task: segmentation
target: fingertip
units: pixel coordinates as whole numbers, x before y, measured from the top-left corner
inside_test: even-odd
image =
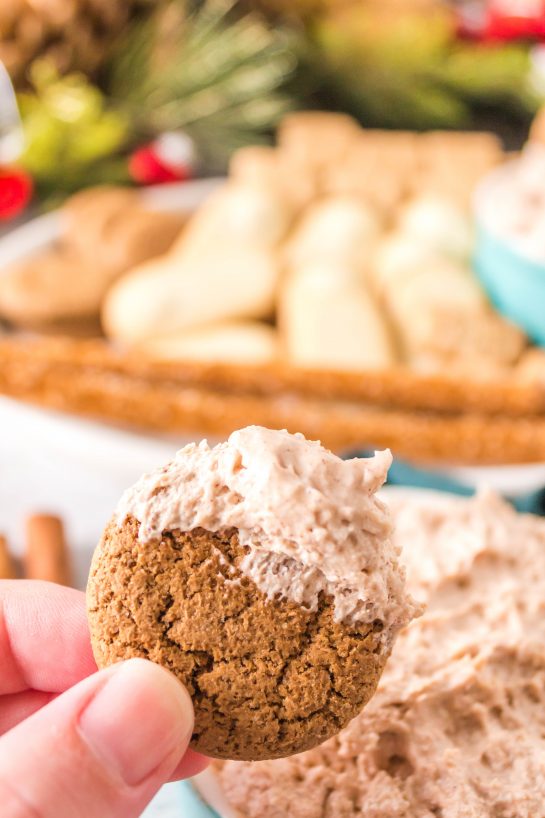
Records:
[[[146,660],[134,659],[105,669],[79,683],[15,727],[0,739],[0,789],[2,781],[9,783],[15,806],[8,814],[26,815],[29,810],[37,814],[54,817],[81,815],[89,818],[122,815],[126,818],[136,818],[158,790],[179,767],[180,775],[192,775],[203,763],[187,751],[193,728],[193,709],[187,691],[168,671]]]
[[[193,728],[193,707],[186,689],[169,671],[147,660],[136,658],[114,665],[105,672],[106,680],[80,715],[79,726],[81,734],[105,767],[116,771],[126,784],[134,786],[159,773],[168,776],[186,752]]]
[[[138,681],[141,686],[148,685],[157,697],[162,693],[168,698],[171,705],[179,710],[179,717],[181,722],[186,725],[187,740],[189,740],[193,731],[194,721],[194,710],[192,701],[186,687],[173,673],[163,666],[150,660],[138,657],[127,660],[113,667],[122,668],[124,673]]]

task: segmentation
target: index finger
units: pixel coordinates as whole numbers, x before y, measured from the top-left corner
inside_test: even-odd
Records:
[[[1,580],[0,585],[0,695],[17,693],[27,690],[33,690],[60,693],[97,670],[90,644],[85,607],[85,598],[82,592],[41,581]]]

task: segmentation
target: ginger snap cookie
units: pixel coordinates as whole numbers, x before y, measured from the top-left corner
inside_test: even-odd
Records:
[[[88,611],[94,654],[99,667],[139,655],[169,668],[187,687],[195,705],[195,723],[191,747],[212,757],[251,760],[289,756],[317,745],[338,732],[360,711],[373,694],[397,633],[416,613],[416,607],[405,591],[405,574],[399,563],[399,549],[391,540],[391,519],[387,508],[376,496],[392,459],[389,452],[378,452],[373,458],[344,461],[303,436],[253,426],[233,433],[227,441],[211,449],[205,441],[182,448],[171,463],[142,478],[125,493],[95,553],[88,586]]]

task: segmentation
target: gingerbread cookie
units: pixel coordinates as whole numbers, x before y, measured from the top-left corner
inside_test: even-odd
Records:
[[[374,458],[344,461],[302,436],[250,426],[232,434],[228,441],[212,449],[205,442],[184,447],[170,464],[145,477],[126,492],[95,554],[88,589],[88,610],[94,654],[100,667],[135,656],[145,657],[170,669],[188,688],[196,708],[192,747],[214,757],[253,760],[286,756],[313,747],[339,731],[360,711],[374,692],[395,637],[417,610],[404,590],[404,572],[398,561],[399,551],[392,543],[389,511],[374,494],[383,482],[391,459],[388,452],[377,453]]]

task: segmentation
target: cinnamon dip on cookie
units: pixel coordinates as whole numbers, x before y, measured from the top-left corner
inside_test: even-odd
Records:
[[[206,441],[183,448],[171,463],[144,477],[125,493],[95,555],[88,588],[89,616],[95,657],[100,666],[132,656],[144,656],[167,666],[186,684],[195,704],[196,717],[193,747],[219,758],[259,759],[286,756],[313,747],[339,731],[362,709],[374,692],[397,633],[419,610],[405,591],[405,573],[399,562],[400,548],[391,538],[392,524],[388,509],[375,494],[385,480],[392,456],[381,451],[372,458],[343,461],[316,442],[285,432],[250,426],[232,434],[228,441],[210,449]]]
[[[245,818],[361,818],[543,818],[545,808],[545,519],[519,514],[490,492],[471,500],[417,501],[392,501],[396,530],[395,539],[406,544],[409,589],[427,602],[427,611],[400,634],[373,700],[342,732],[321,746],[293,758],[249,765],[236,762],[215,763],[213,777],[232,814]]]

